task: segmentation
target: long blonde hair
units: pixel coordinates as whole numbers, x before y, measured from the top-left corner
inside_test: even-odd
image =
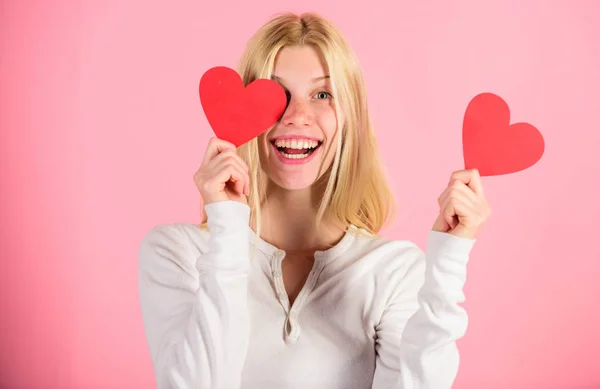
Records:
[[[368,110],[366,87],[360,66],[351,48],[339,30],[330,22],[316,13],[306,13],[299,15],[284,13],[275,17],[262,26],[249,41],[240,61],[238,71],[246,85],[259,78],[270,79],[274,69],[276,56],[283,47],[290,46],[312,45],[321,54],[328,67],[334,96],[336,115],[340,118],[340,109],[344,114],[346,123],[338,137],[334,160],[327,174],[327,182],[317,215],[317,225],[326,214],[334,222],[347,226],[351,224],[364,229],[372,234],[377,234],[394,216],[396,207],[393,195],[387,183],[385,172],[382,165],[372,124]],[[260,235],[260,207],[265,198],[268,179],[260,167],[258,140],[254,139],[238,148],[237,153],[247,164],[250,170],[250,192],[248,203],[251,209],[251,221],[256,223],[256,232]],[[206,214],[202,221],[206,224]]]

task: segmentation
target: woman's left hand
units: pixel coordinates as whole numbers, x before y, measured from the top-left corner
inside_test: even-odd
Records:
[[[448,186],[437,200],[440,207],[440,213],[432,228],[435,231],[444,232],[459,237],[469,239],[475,239],[483,225],[489,218],[491,214],[491,210],[484,194],[480,176],[476,169],[470,170],[462,170],[454,172],[451,177]]]

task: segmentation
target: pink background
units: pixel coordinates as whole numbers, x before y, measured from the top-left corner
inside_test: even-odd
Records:
[[[514,175],[483,179],[494,213],[473,252],[466,292],[470,323],[466,338],[460,341],[461,363],[456,389],[600,388],[600,281],[600,249],[597,234],[600,218],[600,23],[600,4],[596,1],[384,1],[372,0],[351,7],[344,2],[260,0],[245,2],[202,2],[96,1],[78,2],[0,1],[0,224],[0,388],[154,388],[151,363],[142,328],[137,292],[137,250],[142,235],[155,223],[199,220],[199,197],[192,180],[211,132],[201,110],[196,87],[202,72],[215,65],[235,66],[247,39],[268,17],[282,10],[316,10],[340,25],[358,54],[366,73],[372,113],[400,207],[399,219],[385,236],[411,239],[422,245],[436,214],[436,200],[452,171],[462,168],[461,125],[465,106],[475,94],[488,91],[501,95],[511,107],[512,121],[529,121],[543,131],[547,144],[546,154],[535,167]]]

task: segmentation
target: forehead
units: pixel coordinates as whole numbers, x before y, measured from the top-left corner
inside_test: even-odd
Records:
[[[284,79],[293,78],[311,78],[321,77],[327,74],[327,66],[319,50],[312,46],[286,46],[278,54],[275,61],[274,72],[274,76]]]

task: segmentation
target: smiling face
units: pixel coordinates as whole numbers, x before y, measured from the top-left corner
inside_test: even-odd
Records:
[[[275,64],[272,78],[282,85],[288,95],[289,105],[279,121],[271,130],[259,136],[259,150],[262,169],[271,180],[280,187],[289,190],[304,189],[311,186],[332,164],[336,148],[338,122],[335,111],[328,70],[319,52],[311,46],[289,46],[283,48],[278,54]]]

